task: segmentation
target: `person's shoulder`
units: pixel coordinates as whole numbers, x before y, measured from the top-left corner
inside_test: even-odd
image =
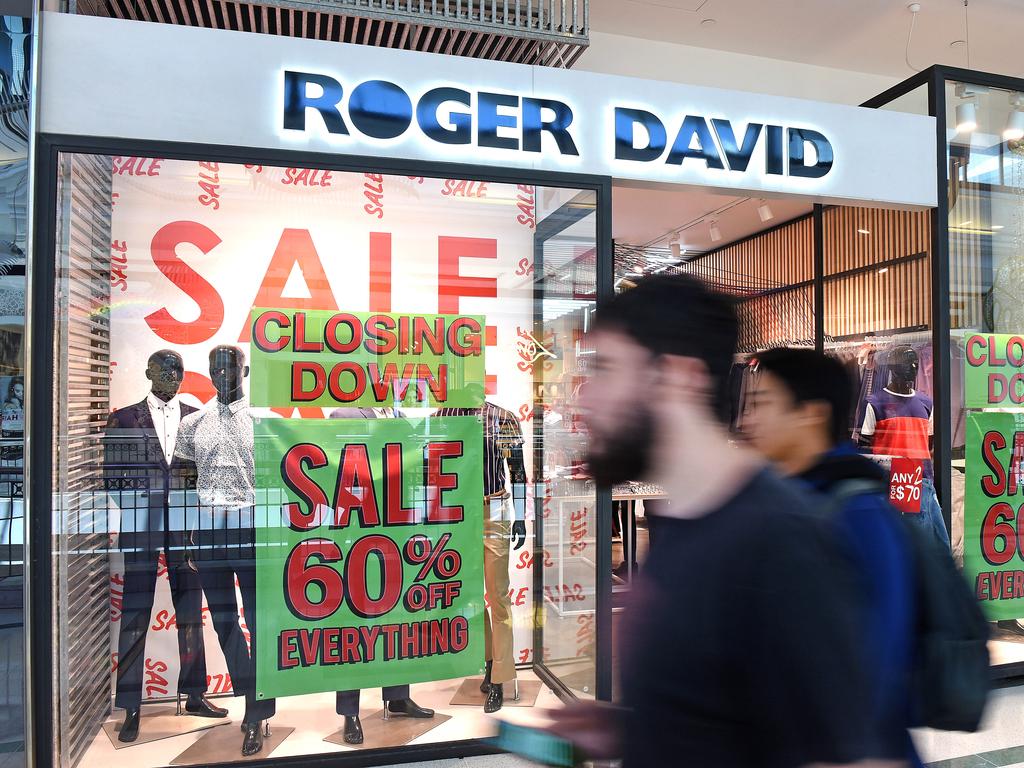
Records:
[[[191,412],[185,413],[184,410],[179,426],[179,430],[186,430],[194,428],[208,411],[209,406],[199,409],[192,409]]]

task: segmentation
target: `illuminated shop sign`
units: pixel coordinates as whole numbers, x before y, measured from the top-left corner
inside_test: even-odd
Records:
[[[325,74],[284,70],[282,127],[288,131],[306,132],[310,119],[321,121],[328,134],[351,136],[354,131],[373,140],[394,140],[413,130],[438,144],[475,146],[512,152],[541,153],[547,148],[560,156],[580,156],[573,110],[565,101],[451,86],[433,87],[418,95],[407,92],[401,85],[385,80],[366,80],[348,88],[339,79]],[[614,160],[642,163],[659,162],[680,166],[687,160],[703,162],[707,169],[746,173],[756,150],[761,149],[764,174],[820,178],[829,173],[835,160],[832,144],[819,130],[748,121],[739,133],[730,120],[689,114],[675,125],[646,110],[614,105],[603,129],[614,132]],[[542,140],[545,134],[553,140],[548,145]]]

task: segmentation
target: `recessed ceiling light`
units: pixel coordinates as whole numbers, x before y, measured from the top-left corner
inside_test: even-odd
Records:
[[[949,47],[954,48],[966,44],[966,41],[962,39],[952,41],[949,45]]]
[[[1004,229],[1004,225],[993,224],[991,227],[992,230],[996,231]]]
[[[858,228],[857,231],[858,233],[863,235],[867,235],[871,234],[870,230],[863,228]]]
[[[961,226],[965,226],[972,225],[974,221],[969,219],[961,222]]]
[[[711,18],[706,18],[701,21],[701,25],[705,27],[709,27],[713,26],[717,23],[715,19]]]
[[[889,271],[887,267],[886,267],[878,270],[878,274],[884,274],[888,272]]]

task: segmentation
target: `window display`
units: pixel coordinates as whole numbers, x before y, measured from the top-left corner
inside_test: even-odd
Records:
[[[565,399],[584,379],[582,336],[596,300],[594,193],[562,188],[186,160],[65,154],[60,159],[56,304],[63,371],[54,378],[56,664],[63,676],[64,734],[84,735],[78,765],[164,766],[489,736],[488,716],[507,706],[554,705],[554,694],[538,682],[530,663],[569,663],[570,687],[594,678],[593,642],[580,644],[579,620],[593,623],[596,585],[593,568],[596,490],[564,469],[578,466],[582,439]],[[534,635],[534,566],[561,589],[535,596],[552,615],[539,646]],[[536,559],[534,519],[552,527]],[[97,636],[109,625],[109,650],[102,650]],[[560,620],[577,628],[570,648]]]

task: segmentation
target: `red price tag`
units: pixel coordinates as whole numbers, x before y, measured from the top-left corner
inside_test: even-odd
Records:
[[[890,481],[890,501],[900,512],[916,514],[921,513],[921,499],[923,479],[923,465],[920,461],[904,458],[893,458],[891,466]]]

